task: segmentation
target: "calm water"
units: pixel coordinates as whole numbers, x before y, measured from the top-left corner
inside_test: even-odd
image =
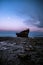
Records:
[[[16,32],[12,31],[0,31],[0,37],[6,36],[10,37],[8,36],[12,37],[16,37]],[[40,36],[43,37],[43,32],[30,32],[28,36],[33,37],[37,36],[35,37],[39,36],[38,37]]]
[[[16,37],[16,32],[12,31],[0,31],[0,35],[1,37],[5,36],[9,36],[8,37],[10,36],[11,37]]]

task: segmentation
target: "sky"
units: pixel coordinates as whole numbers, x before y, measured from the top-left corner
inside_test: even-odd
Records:
[[[43,0],[0,0],[0,30],[8,30],[19,31],[29,28],[31,32],[32,31],[38,31],[43,32]]]

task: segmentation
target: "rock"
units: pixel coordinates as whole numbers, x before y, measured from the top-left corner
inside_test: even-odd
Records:
[[[24,60],[28,58],[28,55],[24,53],[25,54],[20,54],[19,53],[18,58],[23,59],[24,59]]]
[[[14,40],[5,40],[5,41],[0,41],[0,65],[42,65],[43,64],[43,44],[41,44],[41,43],[43,43],[42,41],[39,40],[39,41],[36,42],[33,41],[33,40],[30,39],[30,40],[27,38],[25,37],[25,38],[19,38],[18,36],[17,38],[14,38]],[[40,42],[40,44],[38,42]],[[35,42],[36,44],[34,44]],[[18,43],[16,44],[16,43]],[[31,40],[31,41],[30,41]],[[40,45],[41,44],[41,45]]]
[[[21,33],[16,33],[17,37],[28,37],[29,29],[26,29],[26,30],[19,32]]]

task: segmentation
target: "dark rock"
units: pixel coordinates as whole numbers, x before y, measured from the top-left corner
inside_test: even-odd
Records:
[[[42,45],[41,43],[43,43],[43,40],[41,41],[39,40],[38,42],[38,39],[36,43],[34,40],[27,38],[21,38],[15,37],[17,38],[11,39],[7,40],[9,39],[2,41],[0,41],[0,65],[42,65],[43,63],[43,44]],[[1,39],[3,39],[2,37]],[[40,41],[40,44],[39,43]],[[16,45],[16,43],[17,43],[17,44]],[[34,45],[34,43],[35,43],[35,44]]]
[[[26,29],[26,30],[19,32],[21,33],[16,33],[17,37],[28,37],[29,29]]]

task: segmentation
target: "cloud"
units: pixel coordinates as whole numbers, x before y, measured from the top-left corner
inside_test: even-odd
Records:
[[[23,22],[28,26],[29,29],[30,27],[30,31],[39,31],[43,32],[43,22],[38,19],[37,19],[30,17],[28,19]],[[42,19],[41,18],[41,20],[42,20]]]
[[[12,17],[8,16],[9,17],[4,17],[3,19],[3,16],[0,20],[0,29],[5,30],[10,30],[19,31],[29,28],[31,32],[32,31],[43,31],[43,28],[39,28],[38,25],[40,25],[40,21],[34,19],[30,17],[29,18],[28,20],[21,18],[17,16]]]
[[[38,27],[39,28],[43,28],[43,0],[38,1],[40,0],[34,0],[36,1],[31,2],[33,1],[27,3],[26,5],[27,5],[23,11],[23,15],[27,16],[28,19],[27,19],[23,22],[26,23],[27,26],[33,26],[31,25]]]
[[[31,17],[29,18],[23,22],[29,26],[35,26],[36,24],[36,26],[40,24],[40,21],[35,19]]]
[[[39,18],[40,23],[37,25],[36,26],[40,28],[43,28],[43,18]]]

